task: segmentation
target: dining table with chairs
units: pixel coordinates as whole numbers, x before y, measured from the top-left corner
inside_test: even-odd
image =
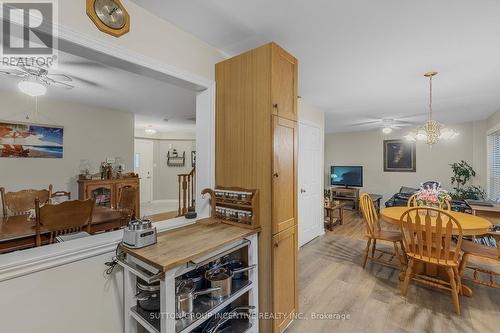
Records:
[[[455,312],[460,314],[459,295],[472,297],[472,289],[462,283],[465,270],[469,269],[473,270],[473,277],[465,280],[495,288],[500,288],[495,279],[500,276],[494,271],[468,266],[467,261],[472,255],[500,262],[500,239],[499,234],[491,231],[492,223],[485,218],[466,213],[451,211],[449,202],[442,202],[434,207],[422,205],[414,198],[408,201],[408,205],[401,207],[389,207],[381,209],[378,215],[368,195],[363,193],[360,197],[360,204],[367,230],[367,244],[362,262],[364,268],[368,259],[382,264],[391,266],[394,258],[397,264],[392,266],[399,270],[402,283],[402,295],[406,296],[410,282],[414,282],[439,289],[450,291]],[[497,239],[497,248],[484,246],[472,240],[481,236],[488,235]],[[393,244],[394,252],[389,252],[375,248],[378,240],[386,241]],[[489,281],[485,282],[478,278],[478,272],[490,275]],[[385,223],[391,225],[386,230],[382,227]],[[375,257],[375,251],[382,251],[381,255]],[[388,255],[388,259],[382,260],[383,254]]]
[[[135,196],[124,194],[116,209],[103,206],[96,206],[94,199],[82,200],[71,200],[71,193],[64,191],[52,192],[52,184],[46,189],[36,190],[32,189],[8,192],[4,188],[0,188],[0,197],[2,201],[2,216],[0,216],[0,254],[86,236],[119,229],[127,225],[131,218],[135,216],[134,208],[135,204],[134,200]]]

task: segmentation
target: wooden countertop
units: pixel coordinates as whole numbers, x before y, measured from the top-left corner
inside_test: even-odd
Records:
[[[163,271],[166,271],[189,261],[208,254],[224,246],[241,239],[259,232],[261,229],[250,229],[222,223],[208,225],[199,223],[196,223],[191,225],[177,229],[160,233],[157,235],[157,243],[140,249],[131,249],[124,246],[121,246],[125,253],[129,254]]]

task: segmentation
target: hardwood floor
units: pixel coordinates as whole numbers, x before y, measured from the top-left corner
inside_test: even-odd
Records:
[[[408,293],[407,302],[401,294],[401,283],[398,278],[397,270],[369,262],[364,271],[360,264],[365,243],[363,237],[365,230],[363,222],[359,216],[350,211],[346,211],[344,224],[307,244],[299,251],[300,309],[304,319],[296,319],[285,332],[290,333],[371,332],[491,332],[498,331],[500,326],[500,291],[480,286],[470,285],[474,293],[472,297],[460,297],[462,312],[460,317],[454,314],[450,293],[411,284]],[[349,316],[349,319],[311,319],[316,314],[335,314]],[[384,223],[384,229],[395,228]]]

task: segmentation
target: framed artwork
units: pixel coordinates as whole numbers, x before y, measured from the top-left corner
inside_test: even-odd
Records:
[[[58,126],[0,121],[0,157],[21,158],[63,158],[63,137],[64,131],[63,127]]]
[[[191,161],[192,167],[195,167],[196,165],[196,151],[191,151]]]
[[[414,142],[410,142],[406,140],[398,139],[400,140],[384,140],[383,144],[384,144],[383,154],[384,162],[384,172],[416,172],[416,146]]]

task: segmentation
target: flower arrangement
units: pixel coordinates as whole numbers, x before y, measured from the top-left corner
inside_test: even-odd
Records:
[[[416,199],[419,207],[420,206],[436,207],[438,208],[443,206],[445,201],[451,201],[451,197],[446,190],[444,190],[438,185],[434,184],[432,187],[428,187],[424,188],[422,184],[419,190],[416,194]]]

